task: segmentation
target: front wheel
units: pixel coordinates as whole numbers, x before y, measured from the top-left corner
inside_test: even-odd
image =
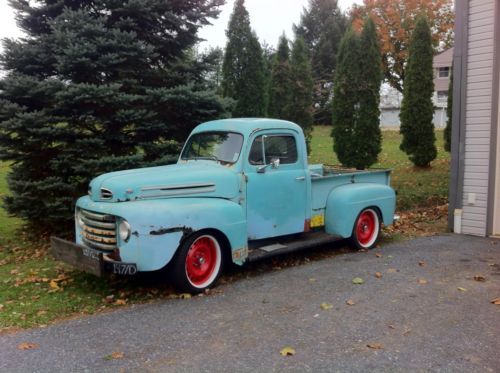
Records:
[[[210,234],[199,233],[193,235],[184,242],[179,249],[174,258],[173,265],[171,269],[172,281],[178,290],[191,293],[199,293],[212,286],[217,280],[222,270],[222,252],[221,245],[216,237]]]
[[[350,237],[350,241],[353,246],[358,249],[370,249],[374,247],[379,237],[380,231],[380,221],[378,213],[372,208],[366,208],[359,214],[355,222],[353,229],[352,236]]]

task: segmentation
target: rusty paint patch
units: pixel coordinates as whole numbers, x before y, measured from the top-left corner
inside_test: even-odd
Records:
[[[150,235],[161,235],[178,232],[183,232],[184,235],[188,235],[192,233],[194,231],[192,228],[184,226],[184,227],[164,228],[162,228],[155,230],[150,231]]]

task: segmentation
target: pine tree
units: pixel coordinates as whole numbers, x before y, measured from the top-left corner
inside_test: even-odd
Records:
[[[225,108],[214,92],[206,89],[204,65],[193,57],[192,48],[198,40],[197,29],[217,15],[221,0],[192,0],[180,2],[168,2],[161,0],[118,2],[90,0],[40,0],[33,4],[22,0],[12,0],[11,5],[16,9],[18,24],[28,37],[17,40],[5,40],[1,61],[6,75],[0,80],[0,159],[14,162],[8,180],[11,195],[4,200],[7,211],[26,220],[34,228],[54,231],[72,227],[75,199],[86,193],[89,180],[100,173],[156,163],[165,163],[178,151],[179,143],[197,123],[222,116]]]
[[[312,99],[313,83],[311,69],[307,48],[304,41],[301,37],[297,37],[293,44],[290,67],[291,73],[290,96],[287,111],[287,118],[291,121],[300,125],[304,132],[306,140],[308,153],[310,149],[310,141],[312,134],[313,117],[312,116]]]
[[[355,150],[356,160],[355,167],[359,169],[365,168],[370,166],[377,162],[378,155],[381,150],[382,137],[380,127],[380,111],[379,107],[380,97],[380,87],[382,79],[381,62],[381,54],[374,22],[371,18],[367,18],[360,36],[360,58],[359,62],[360,66],[359,99],[359,116],[356,121],[355,136],[361,140]]]
[[[451,139],[452,125],[453,103],[453,66],[451,67],[450,80],[448,89],[447,108],[447,120],[445,129],[443,134],[444,140],[444,148],[446,152],[451,152]]]
[[[223,96],[232,98],[237,101],[233,113],[233,117],[259,117],[265,115],[266,103],[266,82],[265,78],[263,52],[256,35],[252,31],[250,25],[249,15],[244,5],[244,0],[236,0],[233,12],[231,16],[226,34],[228,39],[225,52],[223,66]]]
[[[277,51],[274,57],[269,87],[269,97],[268,114],[270,117],[282,119],[287,119],[287,110],[289,109],[291,77],[290,64],[290,52],[288,40],[284,34],[280,38]]]
[[[338,6],[337,0],[309,0],[308,8],[303,11],[299,25],[294,25],[295,33],[303,38],[307,46],[311,60],[314,83],[314,101],[315,105],[314,114],[314,122],[322,124],[331,124],[331,100],[333,84],[333,78],[336,65],[336,58],[341,39],[347,28],[347,21],[345,16],[340,10]]]
[[[358,154],[358,149],[363,142],[368,141],[368,137],[359,133],[357,128],[360,116],[360,111],[361,103],[359,86],[361,82],[362,73],[360,43],[360,37],[352,30],[348,30],[342,39],[337,57],[337,67],[334,82],[334,93],[332,113],[333,128],[332,129],[332,135],[334,142],[334,150],[343,166],[347,167],[364,168],[365,164],[360,164]]]
[[[402,103],[400,115],[401,124],[400,131],[403,136],[400,148],[409,155],[409,159],[418,167],[427,167],[436,158],[437,154],[433,121],[434,108],[432,98],[434,88],[433,81],[433,52],[430,28],[425,17],[419,16],[410,40],[408,60],[404,82]]]

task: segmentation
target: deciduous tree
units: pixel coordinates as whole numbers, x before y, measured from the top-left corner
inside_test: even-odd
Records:
[[[429,166],[431,161],[435,159],[437,155],[433,120],[434,108],[432,97],[434,89],[433,78],[433,53],[431,32],[425,16],[419,16],[410,40],[407,71],[404,82],[403,98],[400,115],[401,126],[400,131],[403,136],[400,148],[408,154],[409,158],[416,166],[423,167]]]
[[[399,91],[403,93],[403,82],[405,78],[405,70],[409,52],[409,43],[410,37],[415,27],[415,18],[421,14],[425,15],[431,28],[432,44],[435,51],[449,48],[453,42],[454,12],[452,0],[402,0],[398,1],[388,0],[364,0],[364,5],[354,7],[352,11],[353,24],[356,29],[361,29],[365,16],[371,16],[377,26],[381,47],[384,77],[390,85]]]

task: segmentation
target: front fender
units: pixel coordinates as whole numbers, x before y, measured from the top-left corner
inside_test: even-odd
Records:
[[[93,202],[87,197],[83,197],[77,202],[78,207],[117,216],[128,221],[131,227],[132,234],[128,242],[118,242],[122,261],[136,263],[139,271],[151,271],[160,269],[170,262],[181,242],[184,237],[196,231],[204,229],[214,229],[223,233],[228,239],[232,252],[246,253],[247,244],[246,235],[246,221],[242,207],[238,204],[228,200],[215,198],[184,198],[153,200],[144,200],[116,203]],[[244,254],[241,258],[235,260],[236,263],[242,264],[245,258]]]
[[[360,212],[367,207],[376,207],[380,211],[383,223],[390,226],[393,222],[396,200],[394,190],[389,186],[381,184],[369,183],[354,183],[340,186],[332,190],[327,199],[325,215],[325,229],[327,233],[346,238],[351,236],[355,221]]]

